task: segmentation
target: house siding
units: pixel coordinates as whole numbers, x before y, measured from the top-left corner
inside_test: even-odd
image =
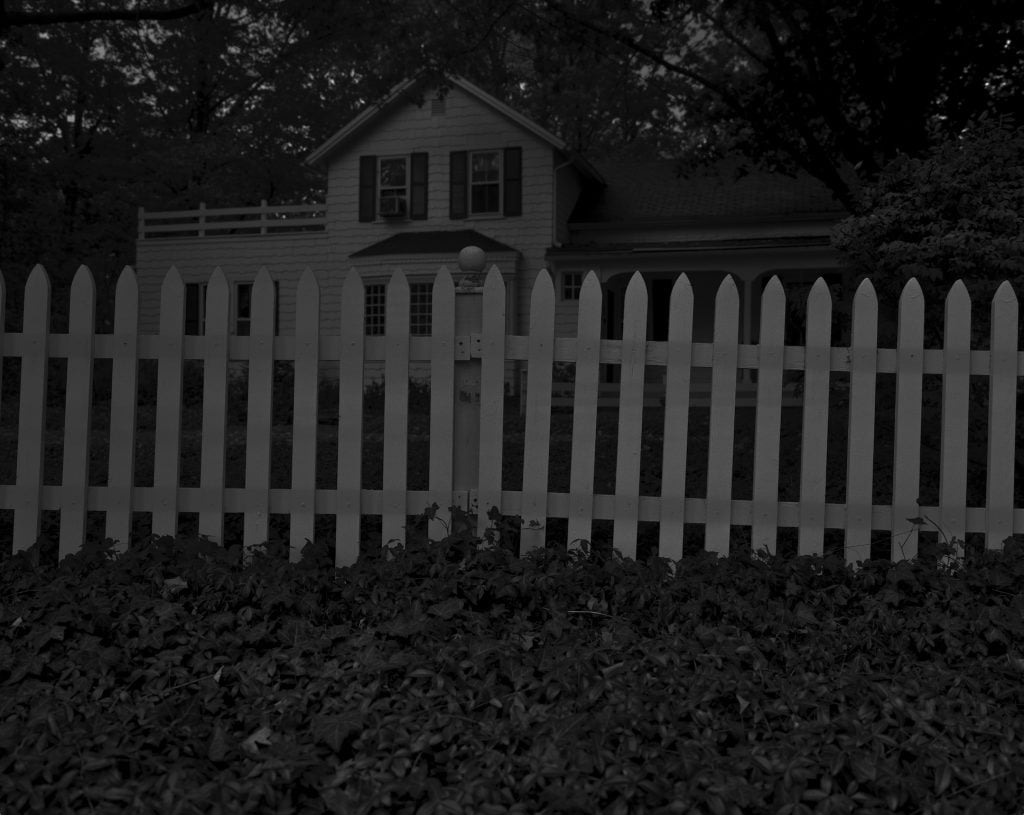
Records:
[[[339,297],[343,277],[329,263],[329,240],[325,232],[282,235],[247,235],[220,237],[175,238],[140,240],[137,245],[136,269],[140,292],[140,330],[144,333],[156,333],[159,326],[159,301],[162,282],[171,267],[176,267],[186,284],[207,282],[216,267],[220,267],[229,283],[253,282],[260,268],[266,267],[272,278],[278,282],[279,300],[278,309],[280,334],[294,334],[296,287],[302,272],[308,267],[316,274],[321,287],[321,302]],[[325,330],[337,327],[336,309],[321,309],[321,322]]]

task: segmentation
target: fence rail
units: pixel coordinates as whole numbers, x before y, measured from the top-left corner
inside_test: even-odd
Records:
[[[748,527],[752,546],[775,551],[780,528],[796,527],[800,554],[822,553],[826,529],[842,530],[848,560],[866,558],[873,531],[891,532],[893,558],[915,556],[919,533],[905,519],[929,514],[951,538],[982,532],[990,549],[1024,529],[1024,510],[1015,506],[1017,397],[1024,356],[1018,349],[1018,300],[1008,283],[999,288],[992,303],[990,351],[970,348],[970,299],[959,281],[947,297],[945,347],[924,349],[924,308],[920,285],[910,280],[900,298],[897,348],[877,348],[878,302],[869,282],[856,290],[849,347],[832,347],[830,294],[821,280],[809,292],[805,346],[784,345],[785,294],[776,278],[763,291],[759,344],[739,344],[739,292],[728,277],[716,295],[713,342],[691,342],[694,291],[683,275],[672,289],[668,340],[647,341],[647,289],[638,273],[626,291],[622,340],[601,339],[601,284],[589,273],[580,292],[577,337],[554,336],[555,289],[544,271],[532,290],[528,336],[505,335],[506,288],[496,267],[478,288],[457,287],[446,268],[435,275],[431,337],[409,336],[409,282],[397,271],[388,283],[385,337],[365,336],[363,280],[353,270],[344,281],[340,302],[322,303],[316,277],[307,269],[297,287],[298,335],[274,337],[274,285],[264,269],[255,277],[250,337],[230,335],[228,282],[218,269],[208,282],[205,336],[184,336],[185,284],[173,268],[162,282],[159,334],[139,336],[137,277],[127,268],[117,283],[113,335],[95,334],[95,287],[89,269],[81,268],[73,280],[68,334],[49,334],[49,279],[37,266],[26,284],[23,333],[0,333],[3,356],[21,359],[15,484],[0,485],[0,509],[12,510],[15,551],[37,540],[42,510],[59,510],[61,556],[82,544],[89,512],[104,512],[106,536],[128,541],[133,513],[151,513],[154,534],[175,534],[181,513],[197,513],[199,533],[222,540],[225,513],[243,513],[246,546],[267,540],[271,513],[289,514],[292,557],[313,537],[316,515],[335,515],[337,564],[357,559],[362,516],[380,516],[383,540],[404,537],[407,518],[432,504],[480,507],[477,531],[485,531],[489,506],[523,518],[522,546],[542,546],[547,519],[565,519],[569,542],[590,538],[594,520],[611,521],[613,546],[635,557],[639,523],[657,522],[659,554],[675,559],[681,557],[686,524],[702,525],[706,550],[727,554],[735,527]],[[414,362],[430,363],[428,489],[409,490],[408,374]],[[569,489],[549,490],[554,362],[574,362]],[[181,487],[183,369],[186,359],[203,359],[201,472],[198,487]],[[595,493],[599,373],[603,365],[621,366],[613,491]],[[508,490],[503,471],[506,361],[526,361],[525,431],[520,488]],[[362,482],[365,435],[362,384],[366,364],[382,362],[385,374],[382,487],[368,490]],[[271,488],[274,362],[294,361],[290,487]],[[336,367],[339,383],[336,485],[328,490],[317,486],[318,375],[323,363]],[[244,487],[225,487],[229,367],[236,360],[249,366]],[[780,500],[780,460],[786,371],[802,372],[798,500]],[[942,379],[938,503],[921,507],[923,383],[928,374]],[[107,483],[89,484],[93,367],[95,359],[112,359]],[[48,362],[67,358],[62,483],[44,484]],[[153,484],[135,483],[139,362],[157,360]],[[984,505],[967,506],[971,377],[984,377],[988,393]],[[643,494],[645,371],[650,366],[664,368],[658,493]],[[843,500],[827,500],[831,397],[837,375],[844,377],[849,403]],[[711,368],[708,403],[705,495],[693,495],[686,464],[694,446],[694,370]],[[755,372],[754,443],[749,455],[737,455],[737,384],[744,369]],[[893,443],[889,461],[878,461],[878,375],[894,375]],[[320,334],[320,308],[340,309],[340,334]],[[891,502],[874,503],[879,467],[891,472]],[[749,468],[750,497],[733,495],[737,466]],[[15,395],[4,390],[0,415],[11,416]],[[451,518],[442,510],[431,533]]]
[[[256,207],[208,208],[202,203],[198,209],[187,210],[148,212],[143,208],[138,209],[138,236],[139,240],[169,237],[200,237],[233,235],[278,234],[283,232],[320,231],[326,229],[326,205],[270,205],[263,201]]]

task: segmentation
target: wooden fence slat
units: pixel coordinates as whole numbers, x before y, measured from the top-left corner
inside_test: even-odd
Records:
[[[73,553],[85,542],[91,433],[92,401],[93,348],[95,332],[95,286],[91,272],[87,267],[81,265],[74,276],[70,291],[69,333],[72,353],[68,358],[67,369],[66,399],[60,521],[59,559]]]
[[[115,291],[115,314],[114,318],[115,352],[112,362],[109,453],[107,482],[109,489],[106,510],[106,536],[118,542],[118,551],[126,551],[130,540],[132,515],[132,491],[134,486],[137,407],[139,292],[136,275],[130,267],[124,267],[118,279]]]
[[[22,354],[16,480],[18,497],[15,509],[13,533],[13,552],[24,550],[33,545],[39,537],[41,520],[40,514],[45,438],[48,344],[50,320],[50,284],[48,276],[42,266],[36,265],[31,272],[25,286],[22,330],[27,340],[26,352]]]
[[[482,536],[489,526],[488,513],[492,507],[502,508],[502,488],[504,425],[506,306],[506,291],[504,279],[497,267],[492,265],[485,278],[482,305],[481,381],[477,534]]]
[[[971,327],[971,302],[965,284],[960,279],[954,283],[947,296],[945,307],[944,336],[944,365],[942,399],[942,419],[940,463],[940,527],[946,538],[964,540],[966,527],[966,509]]]
[[[864,279],[854,295],[850,355],[850,386],[846,491],[845,555],[848,563],[870,559],[873,496],[875,421],[875,405],[877,373],[878,311],[877,297],[870,280]]]
[[[688,428],[690,402],[694,297],[691,283],[685,274],[681,274],[674,283],[670,297],[669,320],[666,359],[665,389],[659,535],[659,556],[675,561],[682,559],[686,517],[685,512]]]
[[[642,445],[642,429],[647,333],[647,315],[648,299],[646,283],[642,275],[637,271],[631,278],[626,290],[623,310],[622,357],[615,486],[615,517],[613,521],[613,548],[618,549],[623,557],[636,558],[639,511],[639,491]]]
[[[756,418],[753,467],[754,471],[752,491],[753,507],[753,521],[751,533],[752,551],[766,550],[771,554],[776,553],[778,526],[782,394],[784,371],[786,296],[778,276],[772,276],[762,294],[758,356]]]
[[[991,363],[989,386],[988,443],[986,506],[987,511],[986,534],[986,549],[1002,549],[1005,540],[1013,534],[1014,486],[1016,443],[1018,332],[1019,305],[1016,295],[1010,283],[1005,280],[997,289],[991,305],[991,337],[990,341]]]
[[[224,544],[224,496],[226,465],[229,353],[229,284],[221,268],[217,266],[208,282],[206,290],[205,332],[203,339],[204,355],[202,437],[200,480],[202,495],[202,507],[199,513],[198,528],[199,534]]]
[[[921,430],[922,419],[924,310],[924,299],[921,287],[915,278],[905,284],[899,299],[894,445],[893,472],[893,497],[891,558],[895,560],[903,558],[912,559],[918,554],[918,528],[908,521],[920,515],[917,503],[920,491]]]
[[[552,279],[546,269],[537,275],[531,295],[530,312],[529,359],[527,385],[521,512],[523,523],[521,535],[521,548],[523,552],[544,546],[547,514],[554,342],[555,295]]]
[[[451,512],[454,471],[454,454],[457,445],[470,447],[470,453],[475,453],[474,439],[455,439],[455,374],[456,296],[454,282],[448,268],[442,267],[435,277],[432,289],[430,410],[430,436],[428,484],[432,502],[440,507],[428,525],[428,535],[431,540],[440,540],[452,526]],[[479,295],[468,293],[460,296],[480,299]],[[479,404],[472,407],[479,410]]]
[[[586,276],[581,286],[578,303],[577,354],[575,372],[570,480],[570,511],[567,540],[568,546],[577,548],[581,541],[591,542],[592,534],[597,407],[602,311],[602,295],[600,283],[595,273],[591,271]]]
[[[335,562],[338,567],[354,564],[359,554],[362,501],[363,419],[363,377],[365,346],[365,289],[360,274],[354,269],[350,269],[342,287],[340,307],[339,412],[338,420],[337,503]]]
[[[174,536],[177,532],[177,508],[180,468],[180,454],[184,329],[185,286],[176,267],[172,267],[164,279],[161,289],[154,466],[154,493],[156,501],[152,514],[152,534]]]
[[[264,266],[258,271],[252,290],[251,312],[252,316],[249,340],[249,367],[246,450],[245,485],[247,505],[243,518],[244,545],[246,549],[265,543],[269,537],[269,515],[273,420],[272,412],[274,371],[274,340],[275,288],[268,271]]]
[[[405,543],[408,445],[408,397],[409,383],[410,291],[406,275],[400,270],[396,270],[391,277],[386,294],[385,339],[386,344],[382,514],[382,543],[394,540]]]
[[[319,396],[318,388],[319,370],[320,292],[315,274],[307,266],[299,280],[296,295],[296,355],[294,363],[293,423],[292,430],[292,511],[290,521],[290,560],[297,563],[307,542],[315,542],[317,440]]]
[[[800,505],[800,525],[798,535],[798,554],[823,554],[824,533],[830,373],[832,301],[825,279],[819,278],[809,292],[806,309],[807,317],[802,441],[801,446]]]
[[[729,555],[731,531],[731,516],[739,323],[739,293],[732,276],[726,276],[719,287],[716,297],[713,340],[713,356],[708,453],[705,549],[721,555]]]

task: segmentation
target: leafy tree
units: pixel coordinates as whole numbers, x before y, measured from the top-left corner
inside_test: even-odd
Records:
[[[937,0],[924,9],[919,5],[868,0],[726,0],[587,2],[542,0],[538,10],[583,38],[596,34],[603,40],[610,58],[625,54],[643,57],[645,81],[658,84],[672,97],[690,137],[712,155],[737,151],[767,166],[802,169],[821,180],[851,212],[859,211],[858,182],[871,178],[899,154],[917,155],[936,142],[958,132],[983,112],[1020,112],[1022,100],[1024,26],[1016,0]]]
[[[849,217],[837,226],[832,240],[852,278],[870,277],[883,302],[896,303],[905,283],[913,276],[921,283],[926,298],[929,335],[933,340],[941,335],[944,299],[952,283],[961,278],[967,283],[975,309],[973,323],[976,344],[987,344],[988,306],[999,283],[1010,279],[1018,290],[1024,282],[1024,129],[984,119],[956,139],[949,139],[919,157],[902,156],[892,161],[863,192],[862,214]],[[894,331],[890,318],[889,333]]]

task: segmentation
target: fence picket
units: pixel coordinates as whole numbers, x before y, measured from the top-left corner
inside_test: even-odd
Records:
[[[219,542],[224,540],[224,498],[227,438],[229,347],[229,285],[221,268],[217,266],[207,284],[205,319],[202,436],[200,471],[201,503],[198,521],[198,533]]]
[[[691,385],[692,337],[694,298],[692,285],[684,273],[674,283],[670,297],[669,321],[666,356],[665,393],[662,458],[662,478],[660,502],[659,554],[674,561],[682,559],[686,517],[685,511],[688,427]]]
[[[130,540],[132,516],[132,494],[134,486],[137,403],[139,298],[138,285],[134,270],[125,266],[118,279],[115,291],[114,335],[115,341],[112,365],[109,446],[106,512],[106,536],[118,542],[119,551],[126,551]]]
[[[646,283],[642,275],[637,271],[631,278],[626,290],[623,309],[622,356],[614,504],[615,510],[612,545],[625,557],[636,557],[639,510],[639,493],[647,332],[647,315],[648,299]]]
[[[181,411],[184,342],[183,331],[184,321],[185,287],[177,267],[172,267],[165,278],[161,288],[160,323],[154,464],[152,531],[155,535],[176,535],[178,521],[177,513],[180,465]]]
[[[63,558],[80,548],[84,542],[86,529],[91,434],[93,351],[95,332],[95,287],[91,271],[86,267],[81,265],[74,276],[70,292],[69,337],[71,342],[67,367],[66,398],[59,547],[59,557]]]
[[[409,340],[410,334],[410,290],[406,276],[400,269],[393,273],[386,292],[385,340],[386,344],[382,509],[382,542],[386,543],[395,540],[405,543],[408,445]]]
[[[739,293],[732,276],[726,276],[717,292],[714,318],[712,383],[710,413],[707,477],[707,516],[705,532],[705,550],[728,556],[731,536],[731,508],[733,469],[739,324]]]
[[[1013,534],[1014,480],[1016,449],[1017,380],[1018,364],[1018,300],[1010,282],[1004,281],[998,288],[991,305],[991,327],[990,354],[987,476],[986,505],[986,548],[1002,548],[1004,541]]]
[[[580,288],[575,371],[573,419],[570,476],[570,513],[568,521],[567,545],[577,548],[581,541],[590,542],[592,537],[593,503],[599,374],[602,293],[597,275],[591,271],[586,276]]]
[[[547,513],[554,337],[555,300],[553,283],[550,274],[543,269],[536,279],[531,296],[530,315],[529,358],[523,468],[521,514],[523,521],[521,537],[521,550],[525,551],[544,547]]]
[[[428,525],[428,535],[431,540],[440,540],[451,526],[451,512],[454,471],[454,454],[457,443],[455,436],[455,381],[456,303],[455,287],[451,274],[446,267],[442,267],[435,278],[432,289],[430,404],[430,437],[428,483],[432,503],[438,504],[438,509]],[[468,297],[479,297],[475,294],[467,294]]]
[[[290,524],[290,560],[297,563],[307,541],[312,543],[315,539],[317,437],[319,397],[318,381],[319,375],[320,291],[314,272],[307,266],[299,280],[296,297],[296,313],[303,316],[296,323],[296,355],[294,363],[293,419],[291,485],[292,509]]]
[[[918,551],[918,527],[908,521],[920,515],[917,503],[920,490],[920,475],[923,375],[924,299],[921,287],[916,279],[910,279],[903,288],[899,300],[893,474],[893,497],[891,559],[916,558]]]
[[[339,392],[336,531],[335,562],[338,567],[355,563],[359,553],[362,501],[363,417],[363,378],[365,347],[365,289],[360,274],[351,268],[343,284],[339,309],[340,313],[341,341],[339,365]]]
[[[762,294],[758,356],[755,443],[753,465],[754,473],[752,490],[753,516],[751,543],[753,551],[767,550],[771,555],[777,551],[780,451],[784,363],[786,300],[784,290],[778,277],[772,276]]]
[[[253,284],[251,307],[252,320],[249,339],[249,372],[246,445],[244,535],[246,548],[267,542],[269,535],[269,513],[273,418],[272,412],[274,371],[274,338],[275,288],[266,267],[260,269]]]
[[[959,279],[948,292],[945,307],[944,344],[943,352],[944,364],[942,395],[942,421],[940,459],[940,527],[944,536],[951,541],[955,538],[963,541],[966,533],[966,509],[971,323],[971,302],[965,285]]]
[[[13,533],[13,552],[29,548],[39,537],[41,525],[41,505],[47,400],[48,341],[50,321],[50,282],[47,274],[41,265],[35,265],[25,285],[23,317],[23,333],[27,342],[22,358],[16,478],[17,487]]]
[[[477,534],[483,536],[489,525],[488,511],[493,507],[502,507],[505,371],[506,300],[505,282],[497,266],[492,266],[485,277],[482,306],[480,428],[479,445]]]
[[[798,554],[823,554],[826,484],[826,462],[828,429],[832,300],[824,279],[820,278],[813,284],[807,299],[804,394],[800,481],[800,525],[798,533]]]
[[[861,282],[854,296],[850,356],[850,388],[848,432],[845,550],[847,562],[852,563],[870,558],[873,497],[876,380],[877,362],[878,313],[877,298],[870,280],[866,279]]]

